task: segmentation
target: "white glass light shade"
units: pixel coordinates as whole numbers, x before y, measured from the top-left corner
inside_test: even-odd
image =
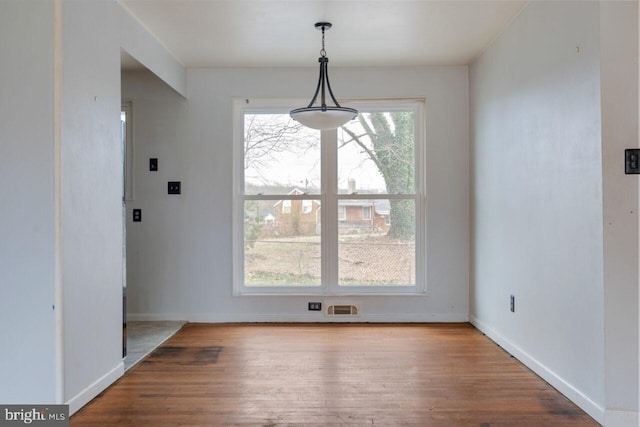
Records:
[[[328,130],[337,128],[343,125],[357,116],[357,110],[351,108],[341,107],[328,107],[324,110],[320,107],[308,107],[292,110],[290,114],[292,118],[307,127],[319,130]]]

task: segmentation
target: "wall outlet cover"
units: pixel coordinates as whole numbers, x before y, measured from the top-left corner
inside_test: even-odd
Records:
[[[181,194],[181,182],[177,181],[171,181],[173,182],[168,182],[168,194]]]
[[[308,310],[311,311],[321,311],[322,309],[322,303],[320,302],[308,302]]]

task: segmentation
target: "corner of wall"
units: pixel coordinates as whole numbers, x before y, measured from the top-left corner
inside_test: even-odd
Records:
[[[165,45],[140,21],[134,15],[124,4],[118,1],[120,33],[120,45],[123,49],[160,78],[173,89],[184,97],[187,97],[187,80],[185,67]]]

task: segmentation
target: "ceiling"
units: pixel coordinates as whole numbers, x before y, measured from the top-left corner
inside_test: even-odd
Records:
[[[316,64],[321,44],[321,33],[314,28],[314,22],[329,21],[334,27],[326,33],[326,50],[332,66],[385,66],[458,65],[471,63],[501,33],[528,1],[521,0],[486,1],[482,0],[368,0],[120,0],[122,4],[188,68],[271,67],[286,67],[309,66]],[[134,68],[139,66],[130,56],[124,66]]]

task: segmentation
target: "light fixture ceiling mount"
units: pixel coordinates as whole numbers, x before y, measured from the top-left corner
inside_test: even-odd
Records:
[[[319,59],[320,67],[318,84],[313,97],[311,101],[307,107],[295,109],[290,112],[292,118],[307,127],[320,130],[325,130],[334,129],[343,125],[357,116],[358,111],[352,108],[342,107],[337,101],[331,89],[327,68],[329,59],[326,55],[325,46],[325,31],[331,28],[332,24],[328,22],[319,22],[315,24],[315,28],[322,31],[322,46]],[[326,104],[326,91],[335,105],[331,106]],[[320,106],[314,106],[318,98],[320,94]]]

